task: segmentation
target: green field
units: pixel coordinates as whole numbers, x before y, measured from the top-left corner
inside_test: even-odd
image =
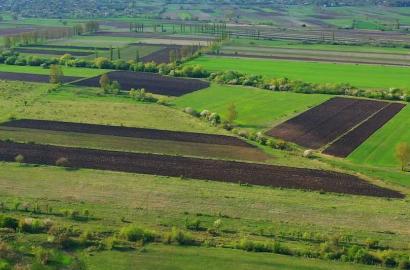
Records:
[[[79,46],[83,46],[104,47],[109,47],[111,46],[116,47],[120,47],[128,45],[129,43],[133,43],[137,42],[137,38],[121,37],[98,36],[77,36],[67,39],[53,41],[48,44],[56,45]]]
[[[224,250],[212,248],[183,247],[158,245],[150,245],[142,252],[134,252],[130,253],[116,252],[104,252],[96,254],[96,256],[85,256],[85,260],[90,270],[107,269],[106,265],[115,265],[115,269],[122,270],[135,269],[154,269],[159,270],[180,269],[182,264],[184,270],[200,270],[205,268],[211,270],[229,269],[246,270],[252,269],[265,270],[279,269],[282,270],[326,270],[330,269],[339,270],[366,270],[375,268],[359,265],[336,263],[332,263],[311,259],[293,258],[272,254],[254,254],[236,250]]]
[[[226,86],[213,84],[210,88],[194,92],[175,99],[173,102],[179,108],[191,107],[199,111],[207,109],[211,111],[220,113],[225,118],[228,106],[233,103],[238,111],[238,117],[236,122],[240,127],[258,129],[266,129],[296,114],[304,111],[325,101],[331,97],[327,95],[310,95],[263,90],[254,88],[235,86]]]
[[[348,83],[357,87],[378,89],[396,87],[406,89],[410,89],[410,68],[374,65],[344,64],[309,62],[286,61],[254,59],[248,58],[236,58],[209,56],[203,56],[192,61],[188,64],[197,64],[202,66],[209,71],[218,71],[233,70],[256,75],[262,75],[268,78],[280,78],[285,77],[295,80],[300,80],[313,83]]]
[[[50,69],[46,69],[41,67],[33,66],[22,66],[10,65],[0,64],[0,72],[28,73],[31,74],[49,75],[50,73]],[[87,77],[94,77],[108,72],[110,70],[96,69],[85,68],[67,67],[63,66],[62,68],[64,76]]]
[[[410,106],[406,106],[402,111],[382,128],[374,134],[363,144],[347,158],[355,163],[386,167],[393,167],[400,168],[399,163],[395,157],[395,149],[396,145],[402,142],[410,143]]]

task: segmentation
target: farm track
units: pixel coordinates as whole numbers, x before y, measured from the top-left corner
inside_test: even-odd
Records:
[[[3,80],[23,81],[28,82],[49,83],[50,79],[50,76],[48,75],[33,74],[25,73],[2,72],[0,72],[0,73],[0,79]],[[72,82],[78,80],[83,79],[82,77],[64,76],[61,79],[63,83],[65,83]]]
[[[43,145],[0,142],[0,160],[14,162],[16,155],[23,155],[25,163],[33,164],[54,165],[58,159],[63,157],[67,159],[70,167],[108,170],[157,175],[238,183],[244,183],[267,186],[331,192],[380,197],[404,198],[404,195],[396,191],[376,186],[362,180],[355,176],[335,172],[259,164],[227,161],[158,155],[96,150],[92,149],[72,148]]]
[[[323,153],[344,158],[348,156],[367,139],[375,132],[382,127],[406,106],[404,104],[396,103],[392,103],[387,106],[359,126],[354,129],[346,134],[328,147]]]
[[[333,141],[363,121],[388,105],[390,103],[377,101],[343,98],[338,97],[332,99],[301,114],[274,128],[267,133],[268,135],[293,142],[307,148],[318,149]]]
[[[386,60],[386,61],[378,59],[357,59],[353,60],[353,59],[346,56],[346,58],[340,57],[332,57],[326,56],[322,57],[308,56],[297,56],[287,55],[281,54],[283,55],[277,55],[270,53],[268,55],[264,55],[247,53],[221,53],[218,55],[223,56],[229,57],[252,58],[264,59],[281,60],[303,61],[322,62],[340,63],[359,64],[393,65],[398,66],[410,66],[410,62],[404,59],[400,60],[391,60],[393,61]]]
[[[40,47],[39,49],[33,48],[16,48],[14,50],[20,53],[34,54],[51,55],[56,55],[60,56],[62,55],[69,54],[73,56],[88,56],[93,54],[93,52],[85,52],[75,51],[55,50],[41,49]]]
[[[1,126],[20,128],[24,128],[56,131],[84,133],[91,134],[106,135],[124,137],[142,138],[164,140],[200,143],[222,145],[226,145],[246,147],[255,147],[235,137],[231,136],[217,135],[198,133],[185,132],[151,129],[101,125],[66,122],[40,120],[24,119],[22,120],[15,120],[1,124]]]
[[[195,79],[178,78],[160,75],[153,73],[122,71],[115,71],[107,73],[110,80],[119,82],[123,90],[127,91],[133,88],[136,89],[143,88],[151,93],[170,96],[179,96],[209,87],[209,83],[201,80]],[[99,81],[101,76],[94,77],[72,83],[76,85],[92,87],[100,87]]]

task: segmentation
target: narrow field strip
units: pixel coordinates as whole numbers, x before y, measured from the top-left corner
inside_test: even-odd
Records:
[[[16,48],[14,50],[20,53],[31,54],[53,55],[57,55],[58,56],[66,54],[70,54],[70,55],[78,57],[84,56],[88,56],[94,53],[92,52],[77,51],[59,50],[44,49],[38,48]]]
[[[344,158],[348,156],[357,148],[363,143],[373,134],[382,127],[404,108],[405,106],[404,104],[396,103],[392,103],[387,106],[377,113],[372,117],[368,120],[362,123],[362,124],[346,134],[338,140],[329,146],[323,153]]]
[[[0,126],[23,128],[46,130],[83,133],[92,134],[116,136],[123,137],[142,138],[158,140],[164,140],[188,142],[223,145],[227,145],[247,147],[255,147],[237,138],[232,136],[216,135],[200,133],[183,132],[163,130],[117,126],[112,126],[91,124],[43,120],[25,119],[21,120],[15,120],[4,123]]]
[[[45,83],[49,83],[50,79],[50,75],[36,74],[23,73],[5,72],[0,72],[0,79],[3,80],[21,81],[30,82]],[[68,76],[63,76],[60,80],[64,83],[72,82],[77,80],[84,79],[81,77]]]
[[[376,186],[351,175],[336,172],[268,165],[228,161],[202,159],[150,154],[144,154],[87,149],[62,147],[46,145],[26,144],[7,142],[0,142],[0,160],[14,162],[17,155],[23,155],[25,163],[34,164],[55,165],[57,160],[65,158],[69,167],[107,170],[188,178],[236,183],[244,183],[267,186],[321,191],[380,197],[399,198],[404,198],[404,195],[396,191]]]

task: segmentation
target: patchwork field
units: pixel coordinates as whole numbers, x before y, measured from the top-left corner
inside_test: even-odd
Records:
[[[385,102],[345,98],[334,98],[301,114],[281,124],[266,133],[271,136],[281,138],[285,140],[294,142],[307,148],[318,149],[330,143],[362,123],[366,123],[369,118],[383,110],[389,103]]]
[[[410,132],[409,128],[410,120],[410,106],[407,105],[401,112],[384,126],[384,127],[371,136],[368,140],[353,152],[353,153],[347,158],[355,163],[372,165],[378,167],[399,167],[394,153],[396,145],[400,142],[410,142]]]
[[[149,92],[156,94],[171,96],[178,96],[205,88],[209,87],[209,83],[205,81],[196,79],[189,79],[164,76],[153,73],[134,72],[128,71],[114,71],[107,74],[111,81],[118,81],[123,90],[138,89],[143,88]],[[100,76],[95,77],[79,81],[72,83],[75,85],[93,87],[99,87]]]
[[[200,159],[161,155],[99,150],[46,145],[5,142],[0,142],[0,159],[4,161],[13,162],[18,155],[23,155],[25,163],[47,165],[54,165],[63,158],[67,160],[65,167],[95,169],[128,172],[186,178],[219,181],[276,187],[312,190],[370,196],[394,198],[404,198],[404,195],[396,191],[383,188],[373,185],[354,176],[327,171],[302,169],[250,163],[244,163],[228,161]]]
[[[3,80],[21,81],[30,82],[45,83],[49,83],[50,79],[49,75],[36,74],[22,73],[4,72],[0,72],[0,79]],[[61,79],[61,82],[66,83],[82,79],[82,77],[63,76]]]
[[[342,64],[323,63],[271,60],[236,58],[228,57],[204,56],[190,62],[189,64],[198,64],[211,71],[216,71],[233,70],[251,74],[259,74],[269,78],[279,78],[286,77],[290,79],[316,83],[349,83],[353,86],[367,88],[377,88],[375,89],[396,87],[406,89],[410,89],[410,68],[375,65],[364,65]]]
[[[172,101],[178,108],[191,107],[199,111],[206,110],[217,112],[224,118],[226,118],[228,106],[234,104],[238,112],[238,116],[235,123],[243,128],[260,129],[266,129],[296,114],[304,111],[311,107],[318,105],[331,97],[327,95],[309,95],[292,93],[276,92],[252,88],[236,86],[225,86],[212,84],[210,88],[191,93],[178,98]]]

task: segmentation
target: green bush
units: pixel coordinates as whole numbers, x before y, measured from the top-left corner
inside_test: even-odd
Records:
[[[164,238],[164,242],[168,244],[175,243],[181,245],[195,245],[196,243],[192,236],[188,233],[181,230],[175,227],[173,227],[171,232],[170,233],[166,233],[163,237]]]
[[[119,233],[119,237],[122,239],[133,242],[142,241],[146,243],[154,241],[156,237],[156,233],[139,227],[135,225],[131,225],[121,229]]]
[[[19,223],[17,219],[13,218],[8,216],[0,215],[0,228],[7,228],[14,229],[18,228]]]

